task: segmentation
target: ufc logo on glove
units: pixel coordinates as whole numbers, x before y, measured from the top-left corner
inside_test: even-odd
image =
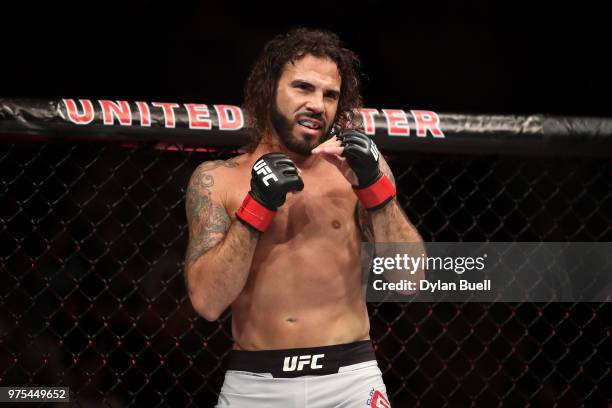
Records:
[[[266,164],[264,160],[259,160],[254,166],[254,170],[255,170],[257,174],[262,174],[266,175],[262,178],[262,180],[266,186],[269,186],[269,179],[273,179],[274,181],[278,181],[278,179],[271,170]]]
[[[311,356],[312,355],[306,355],[286,357],[284,359],[283,372],[292,371],[303,371],[304,366],[308,366],[312,369],[318,369],[323,368],[323,365],[317,364],[317,360],[324,357],[324,353]]]

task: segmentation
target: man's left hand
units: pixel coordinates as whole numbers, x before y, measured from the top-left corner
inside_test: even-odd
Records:
[[[379,179],[382,174],[379,168],[379,153],[374,143],[367,135],[353,130],[342,132],[338,137],[334,137],[312,150],[312,154],[319,154],[330,163],[335,165],[349,182],[352,185],[357,188],[364,188],[369,186]]]
[[[394,184],[381,170],[379,164],[380,154],[374,142],[365,134],[353,130],[349,130],[342,133],[337,137],[329,140],[312,150],[312,154],[320,154],[329,162],[335,165],[349,182],[365,209],[374,211],[383,207],[395,197],[396,191]]]

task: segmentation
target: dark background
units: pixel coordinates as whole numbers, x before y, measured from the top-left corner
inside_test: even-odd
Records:
[[[4,5],[0,14],[3,54],[0,81],[0,97],[28,97],[41,98],[76,97],[240,104],[242,100],[242,85],[250,66],[265,42],[275,34],[297,25],[327,28],[337,32],[349,47],[361,55],[367,79],[364,89],[366,105],[373,107],[429,109],[442,112],[486,113],[544,113],[570,115],[611,116],[612,65],[609,61],[611,30],[603,5],[583,1],[571,3],[470,1],[426,2],[395,2],[388,1],[338,2],[317,0],[305,2],[238,2],[131,0],[108,0],[96,2],[23,2],[11,7]]]
[[[0,97],[116,99],[241,104],[243,80],[264,43],[274,35],[298,24],[333,29],[361,56],[369,79],[364,89],[366,105],[379,108],[428,109],[443,112],[612,116],[609,13],[582,0],[568,5],[519,2],[408,2],[401,6],[381,0],[358,3],[324,1],[246,4],[197,1],[174,2],[110,0],[69,4],[65,2],[25,2],[0,6]],[[186,298],[182,266],[187,237],[183,198],[189,175],[201,161],[228,157],[228,152],[199,154],[95,143],[25,143],[3,144],[0,156],[2,227],[0,238],[4,269],[0,275],[0,385],[69,385],[77,406],[213,405],[223,379],[223,359],[231,344],[228,315],[212,324],[197,316]],[[377,355],[394,407],[430,406],[469,407],[609,407],[612,400],[612,303],[417,305],[387,303],[368,305]],[[570,158],[532,159],[499,156],[416,155],[405,153],[391,162],[398,182],[399,201],[426,241],[612,241],[612,166],[609,159]]]

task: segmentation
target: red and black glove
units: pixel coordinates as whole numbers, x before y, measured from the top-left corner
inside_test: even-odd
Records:
[[[241,206],[236,213],[237,219],[261,232],[265,231],[271,222],[278,208],[284,204],[287,192],[303,190],[304,185],[295,165],[287,156],[281,153],[269,153],[260,157],[255,163],[252,169],[251,189],[245,198]]]
[[[352,186],[355,192],[363,206],[369,210],[375,210],[381,208],[393,199],[396,194],[396,190],[393,184],[381,171],[379,167],[379,158],[380,154],[374,142],[365,134],[352,130],[348,130],[337,136],[341,141],[344,148],[343,155],[346,159],[348,164],[358,178],[359,186]]]

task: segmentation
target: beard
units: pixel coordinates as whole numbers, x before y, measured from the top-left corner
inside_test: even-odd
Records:
[[[308,135],[301,137],[294,135],[292,131],[295,124],[288,119],[278,110],[278,107],[275,103],[271,111],[271,122],[279,138],[286,148],[291,152],[305,156],[311,155],[311,150],[318,146],[326,140],[327,129],[326,128],[323,136],[318,138]]]

